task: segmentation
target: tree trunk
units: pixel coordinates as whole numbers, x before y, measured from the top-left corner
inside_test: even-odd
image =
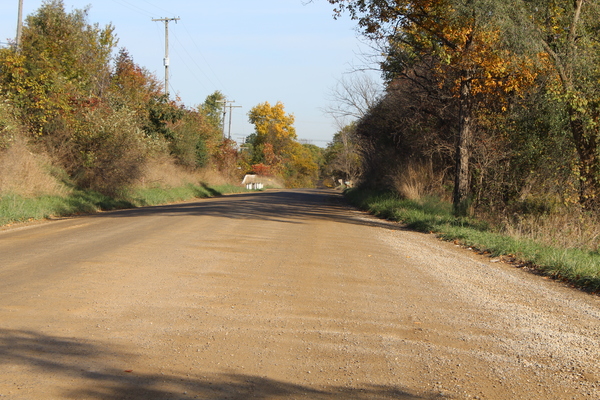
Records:
[[[472,117],[473,109],[471,91],[471,72],[465,71],[462,79],[460,91],[460,105],[459,126],[458,135],[456,143],[456,160],[455,183],[453,195],[453,202],[454,214],[462,216],[466,215],[468,210],[470,197],[470,177],[469,170],[470,146],[472,131]]]

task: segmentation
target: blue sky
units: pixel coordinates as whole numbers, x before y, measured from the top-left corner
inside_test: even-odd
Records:
[[[288,113],[295,114],[298,137],[324,148],[338,128],[332,118],[322,111],[331,103],[330,97],[331,89],[345,74],[364,66],[363,54],[369,50],[361,41],[355,31],[355,22],[346,17],[335,21],[332,16],[332,6],[325,0],[314,0],[306,5],[307,0],[195,0],[64,0],[66,10],[81,9],[90,5],[89,22],[103,25],[112,23],[119,38],[119,47],[125,47],[137,63],[164,80],[164,22],[152,22],[152,18],[181,17],[177,23],[169,22],[170,77],[171,95],[177,94],[186,106],[192,107],[203,102],[207,95],[219,90],[238,106],[232,113],[232,138],[238,141],[253,132],[253,126],[247,122],[247,113],[254,106],[265,101],[272,103],[283,102]],[[15,37],[18,0],[3,0],[0,5],[0,42]],[[24,17],[34,12],[43,4],[41,0],[24,0]],[[373,76],[380,77],[376,71]]]

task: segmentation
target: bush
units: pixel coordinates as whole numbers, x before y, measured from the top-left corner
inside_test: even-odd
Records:
[[[68,167],[80,187],[95,190],[106,195],[113,195],[134,182],[142,175],[143,167],[148,154],[148,142],[141,130],[136,126],[131,114],[125,109],[118,111],[103,109],[96,109],[89,112],[83,116],[72,140],[73,150],[73,159]]]

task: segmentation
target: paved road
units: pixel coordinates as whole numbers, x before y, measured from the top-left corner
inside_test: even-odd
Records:
[[[0,399],[319,399],[600,399],[600,300],[514,268],[496,263],[428,235],[406,231],[396,224],[375,220],[344,205],[339,195],[330,191],[307,190],[235,195],[174,205],[105,213],[0,231]]]

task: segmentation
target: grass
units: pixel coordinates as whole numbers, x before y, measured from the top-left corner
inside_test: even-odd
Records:
[[[577,287],[590,292],[600,293],[600,252],[582,249],[553,247],[530,239],[513,237],[495,231],[489,224],[470,218],[455,217],[452,213],[452,205],[430,197],[419,200],[400,199],[396,194],[388,192],[376,192],[358,189],[346,190],[346,196],[352,204],[379,217],[405,223],[408,228],[423,232],[434,233],[445,240],[454,241],[466,246],[472,247],[491,256],[508,256],[518,264],[525,265],[540,273],[568,282]]]
[[[14,194],[3,194],[0,198],[0,225],[8,225],[13,223],[45,219],[52,217],[62,217],[94,212],[172,203],[197,198],[205,198],[219,196],[224,194],[244,192],[246,190],[234,185],[222,185],[210,186],[205,184],[197,185],[189,184],[181,187],[171,188],[147,188],[134,190],[123,194],[117,198],[109,197],[93,191],[74,190],[71,194],[62,196],[58,195],[50,195],[35,197],[26,197]]]

